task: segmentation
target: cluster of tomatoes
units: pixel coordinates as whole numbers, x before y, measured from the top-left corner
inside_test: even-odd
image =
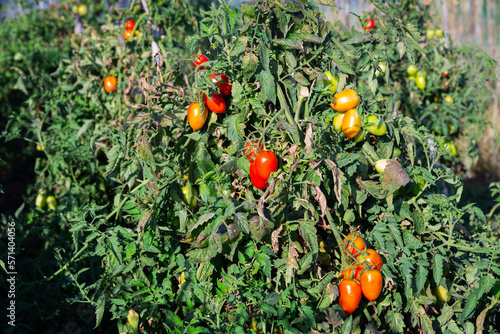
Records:
[[[51,195],[50,196],[46,196],[46,191],[42,189],[38,192],[35,202],[35,205],[40,208],[44,210],[47,205],[50,210],[56,210],[57,206],[57,201],[55,197]]]
[[[189,105],[187,114],[188,122],[194,131],[201,129],[205,123],[208,117],[208,110],[218,114],[225,113],[226,107],[226,103],[225,96],[231,96],[232,85],[230,85],[228,77],[224,74],[216,72],[210,75],[210,78],[214,84],[218,87],[220,94],[213,93],[210,98],[205,94],[203,93],[204,98],[205,110],[201,111],[201,104],[197,102],[194,102]],[[194,60],[193,65],[198,70],[202,70],[206,67],[200,65],[210,60],[207,56],[202,54]]]
[[[126,22],[125,30],[127,30],[124,33],[124,37],[126,41],[129,41],[132,36],[133,32],[136,36],[140,35],[140,31],[136,29],[134,33],[135,22],[132,20],[130,20]]]
[[[349,234],[344,240],[346,249],[345,254],[350,254],[350,258],[352,263],[341,272],[342,280],[339,285],[340,296],[339,299],[339,304],[347,316],[354,312],[358,306],[361,299],[362,293],[370,302],[378,299],[383,287],[383,278],[380,270],[383,265],[382,257],[373,249],[366,249],[366,245],[363,239],[355,234]]]
[[[356,108],[360,101],[359,95],[352,89],[346,89],[334,95],[334,103],[330,105],[337,113],[333,120],[334,129],[337,131],[341,130],[347,139],[354,139],[355,142],[359,142],[365,139],[365,130],[370,133],[377,136],[384,136],[387,132],[387,127],[386,123],[375,115],[369,115],[366,119],[365,125],[363,127]],[[330,89],[332,92],[336,92],[338,81],[338,75],[334,79],[330,73],[331,72],[324,72],[328,79],[324,81],[326,86],[331,84]]]
[[[426,32],[426,33],[427,40],[430,40],[435,36],[439,38],[443,38],[444,35],[442,29],[438,28],[439,29],[428,29]]]

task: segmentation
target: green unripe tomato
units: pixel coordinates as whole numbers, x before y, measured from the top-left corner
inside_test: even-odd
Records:
[[[431,40],[434,36],[435,35],[435,31],[432,29],[428,29],[426,32],[426,34],[427,40]]]
[[[340,113],[336,116],[334,117],[333,122],[334,129],[337,131],[341,131],[342,129],[342,123],[345,113]]]
[[[416,84],[419,89],[424,90],[425,90],[426,84],[426,80],[425,76],[417,76],[416,79]]]
[[[47,204],[47,199],[45,193],[46,193],[45,190],[40,190],[35,200],[35,204],[36,206],[42,208],[40,209],[44,209]]]
[[[411,193],[415,196],[424,188],[425,184],[425,182],[422,176],[418,176],[413,179],[414,183],[412,190],[411,188]]]
[[[383,71],[381,72],[377,69],[375,73],[376,76],[379,77],[383,76],[385,74],[386,70],[387,63],[385,61],[381,61],[380,63],[379,61],[378,67]]]
[[[374,123],[374,124],[366,126],[365,127],[365,128],[368,132],[377,136],[382,136],[386,134],[387,132],[387,126],[385,122],[381,119],[378,119],[376,115],[369,115],[367,118],[368,123]]]
[[[189,205],[191,209],[195,208],[197,204],[197,200],[196,196],[198,196],[197,190],[189,184],[186,186],[182,187],[182,191],[185,203]]]
[[[362,129],[361,129],[358,134],[354,137],[354,141],[357,143],[358,143],[364,140],[365,138],[365,131]]]
[[[53,196],[48,196],[46,200],[48,207],[51,210],[56,210],[57,206],[57,201],[55,197]]]
[[[332,94],[336,94],[338,86],[339,78],[338,74],[335,74],[335,76],[332,75],[330,71],[328,71],[324,72],[324,74],[327,78],[327,80],[323,80],[325,87],[331,85],[330,88],[330,92],[331,90]]]
[[[376,168],[377,172],[382,173],[384,172],[387,165],[389,161],[389,159],[382,159],[375,162],[375,170]]]
[[[450,301],[451,297],[448,293],[448,290],[444,287],[441,285],[439,285],[435,290],[435,294],[437,298],[440,302],[446,303],[446,302]]]
[[[454,156],[457,156],[458,154],[458,152],[456,144],[452,141],[445,141],[443,144],[442,148],[444,149]]]
[[[416,67],[412,64],[410,64],[407,69],[407,71],[408,75],[412,76],[416,74],[418,70],[417,67]]]
[[[444,35],[442,29],[436,29],[435,31],[435,35],[439,38],[442,38]]]

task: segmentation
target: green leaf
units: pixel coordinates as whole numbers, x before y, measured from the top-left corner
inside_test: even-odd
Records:
[[[434,262],[433,271],[433,278],[436,285],[439,285],[441,281],[443,273],[443,263],[444,257],[440,254],[436,253],[433,258],[433,264]]]
[[[321,5],[334,7],[336,6],[334,0],[311,0],[312,2],[317,3]]]
[[[264,312],[262,313],[269,314],[275,316],[277,316],[277,310],[273,307],[265,303],[261,303],[260,305],[260,309]]]
[[[310,221],[299,221],[299,232],[300,234],[308,244],[311,250],[314,254],[318,252],[318,240],[316,235],[317,231],[314,222]]]
[[[262,90],[266,96],[268,100],[272,102],[274,104],[276,104],[276,85],[274,79],[274,78],[270,73],[265,71],[261,71],[257,76],[259,81],[261,85]]]
[[[424,264],[419,264],[416,271],[415,282],[416,289],[414,294],[418,295],[424,286],[427,279],[428,273],[428,268],[427,270],[428,263]]]
[[[236,142],[242,141],[244,138],[244,132],[245,124],[242,122],[240,122],[239,115],[232,115],[230,116],[229,116],[224,119],[224,123],[227,127],[227,132],[229,140]]]

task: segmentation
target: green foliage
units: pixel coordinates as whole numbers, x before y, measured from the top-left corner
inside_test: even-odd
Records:
[[[396,5],[385,7],[377,1],[373,2],[384,14],[383,27],[376,32],[337,32],[338,27],[325,21],[319,8],[310,1],[254,1],[234,10],[224,1],[199,18],[191,5],[183,2],[148,2],[149,15],[139,6],[107,16],[100,28],[90,26],[80,37],[73,38],[74,56],[59,62],[54,74],[41,76],[44,89],[33,93],[20,111],[12,115],[4,135],[6,139],[22,138],[43,148],[34,169],[39,176],[35,188],[51,189],[60,200],[56,214],[32,207],[30,211],[68,229],[61,233],[67,256],[58,256],[60,269],[43,281],[57,279],[63,271],[71,281],[66,290],[73,293],[72,302],[83,302],[95,308],[95,327],[110,317],[120,332],[135,333],[278,333],[359,332],[368,329],[398,333],[417,331],[428,333],[495,331],[495,322],[486,316],[498,314],[499,248],[484,226],[488,219],[474,205],[460,206],[463,186],[453,171],[441,162],[447,154],[444,137],[437,138],[427,129],[432,116],[415,117],[426,104],[405,103],[404,94],[414,90],[407,82],[405,63],[416,61],[427,70],[430,88],[438,81],[422,55],[434,52],[419,45],[421,18],[412,14],[410,22],[402,22]],[[383,257],[384,290],[376,302],[362,300],[357,310],[347,318],[338,304],[340,273],[354,257],[345,254],[342,238],[356,232]],[[332,128],[334,95],[324,83],[326,70],[340,77],[338,90],[353,89],[362,97],[357,109],[364,127],[372,113],[387,123],[388,133],[382,136],[367,135],[358,144]],[[216,71],[228,75],[232,87],[225,114],[210,113],[206,125],[194,132],[187,122],[186,109],[193,100],[204,106],[203,93],[209,96],[220,90],[208,76]],[[259,141],[279,158],[278,170],[271,174],[266,190],[252,187],[244,147],[250,141]],[[122,36],[123,28],[109,22],[130,17],[136,19],[136,29],[143,32],[126,43]],[[460,117],[480,100],[463,93],[456,100]],[[103,78],[112,75],[118,78],[117,92],[109,94],[103,90]],[[192,67],[192,58],[202,52],[211,58],[201,71]],[[452,300],[439,303],[434,296],[439,285],[446,288]],[[391,159],[384,173],[378,173],[373,166],[379,159]],[[454,91],[473,86],[470,81],[450,83]],[[381,60],[388,64],[385,74],[377,77]],[[155,35],[156,27],[163,29],[165,38]],[[157,43],[160,49],[152,54],[152,41]],[[325,5],[331,1],[313,1]]]

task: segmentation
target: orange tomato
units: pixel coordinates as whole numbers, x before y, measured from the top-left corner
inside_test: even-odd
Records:
[[[351,139],[353,138],[360,132],[361,128],[361,121],[359,118],[358,113],[356,109],[351,109],[346,112],[344,117],[342,121],[342,130],[344,134],[347,139]]]
[[[363,239],[359,236],[355,234],[350,234],[342,241],[344,241],[347,251],[351,254],[357,257],[358,251],[363,251],[366,247],[366,245]]]
[[[361,289],[361,285],[353,280],[345,279],[340,282],[339,287],[340,296],[339,299],[339,304],[344,311],[347,316],[354,312],[358,306],[361,299],[362,290]]]
[[[360,274],[363,267],[354,263],[352,264],[351,264],[350,268],[342,271],[341,274],[342,278],[345,279],[355,279],[360,280]]]
[[[383,264],[382,258],[380,256],[375,250],[371,249],[367,249],[366,252],[361,254],[357,259],[364,269],[363,265],[365,261],[368,265],[370,270],[373,269],[379,270],[382,268]]]
[[[205,107],[203,118],[202,115],[201,109],[200,107],[200,103],[196,103],[194,102],[189,105],[188,109],[187,114],[188,121],[193,130],[195,131],[202,128],[206,121],[208,117],[208,111]]]
[[[379,270],[371,270],[364,272],[361,276],[361,286],[363,294],[369,301],[373,301],[377,299],[382,291],[383,283],[383,279],[382,275]]]
[[[131,30],[127,30],[126,32],[125,30],[124,37],[126,41],[130,41],[128,40],[130,39],[132,35],[132,31]]]
[[[339,111],[344,112],[354,108],[359,104],[360,100],[359,96],[356,91],[355,91],[351,89],[341,91],[334,96],[334,100],[335,100],[333,108],[337,111]]]
[[[109,93],[112,91],[116,91],[117,81],[116,77],[112,76],[109,76],[104,79],[104,87],[107,93]]]

